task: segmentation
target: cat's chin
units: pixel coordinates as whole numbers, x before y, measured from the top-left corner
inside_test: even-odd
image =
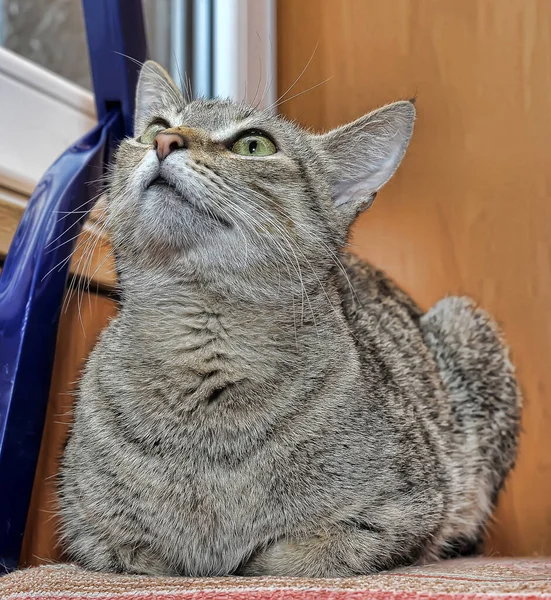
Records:
[[[169,218],[174,218],[178,216],[184,216],[188,213],[201,220],[206,220],[212,222],[229,229],[233,228],[232,223],[214,210],[181,193],[174,185],[162,178],[158,177],[150,184],[146,190],[146,201],[155,203],[156,208],[162,212]]]

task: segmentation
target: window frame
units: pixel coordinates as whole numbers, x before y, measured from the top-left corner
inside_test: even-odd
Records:
[[[4,48],[0,48],[0,129],[2,136],[0,147],[0,187],[29,197],[41,177],[51,164],[72,144],[91,129],[97,123],[93,94],[77,85]]]

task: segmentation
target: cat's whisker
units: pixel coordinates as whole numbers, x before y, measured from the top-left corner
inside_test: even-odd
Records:
[[[244,211],[238,206],[234,205],[234,210],[237,210],[246,221],[251,221],[252,226],[250,230],[256,233],[257,229],[264,232],[274,245],[282,258],[288,273],[289,279],[292,286],[293,279],[289,265],[294,269],[299,278],[302,302],[302,316],[304,309],[304,295],[305,291],[300,271],[293,263],[289,263],[288,255],[283,248],[265,228],[260,222],[256,221],[252,215],[250,215]],[[296,320],[295,315],[294,292],[292,293],[293,311],[293,319],[295,330],[295,339],[296,337]],[[281,273],[278,266],[278,274],[281,279]]]
[[[278,102],[284,98],[294,87],[300,80],[307,70],[311,63],[317,51],[320,42],[317,42],[311,55],[305,66],[299,75],[287,90],[277,98],[273,104],[269,109],[270,110],[278,106]]]
[[[55,214],[69,215],[72,214],[86,214],[90,211],[86,210],[79,210],[73,209],[75,210],[67,211],[55,211]],[[62,217],[62,218],[58,220],[61,220],[66,217]]]
[[[58,263],[47,272],[42,279],[43,281],[55,270],[64,266],[68,262],[72,259],[77,250],[83,247],[89,240],[85,237],[80,243],[78,243],[69,255]],[[74,239],[79,236],[76,236],[71,239]]]
[[[275,239],[260,223],[256,222],[252,216],[244,211],[237,205],[234,202],[233,208],[242,214],[242,216],[253,221],[253,225],[251,229],[252,232],[256,231],[256,227],[258,227],[265,232],[275,245],[276,244],[285,262],[286,260],[287,254]],[[295,254],[296,270],[301,286],[302,294],[307,293],[305,289],[300,266]],[[292,251],[292,242],[288,241],[286,232],[279,228],[279,225],[271,219],[269,215],[270,220],[270,224],[274,227],[281,230],[280,231],[285,237],[286,244],[289,244]],[[221,178],[217,177],[219,185],[222,187],[227,187],[225,183]],[[246,202],[246,198],[232,190],[228,190],[240,197]]]
[[[184,95],[184,100],[187,102],[191,101],[192,97],[190,91],[187,87],[186,82],[183,77],[177,57],[174,49],[172,53],[173,54],[173,58],[176,68],[178,75],[179,82],[179,86],[182,91]],[[187,77],[187,74],[184,75]]]
[[[45,254],[50,253],[67,244],[70,243],[76,239],[81,235],[82,229],[79,232],[70,238],[60,243],[56,246],[45,252]],[[71,228],[78,224],[86,215],[83,215],[73,223],[70,227],[57,237],[53,240],[47,244],[45,248],[47,248],[64,236],[68,231]]]
[[[272,88],[277,70],[272,68],[270,79],[269,81],[266,73],[266,83],[264,91],[259,101],[255,106],[256,109],[263,103],[270,89]],[[275,57],[273,41],[271,35],[268,36],[270,47],[271,55]],[[257,31],[257,35],[261,43],[260,36]]]
[[[271,226],[275,228],[279,232],[293,254],[298,271],[299,278],[303,292],[306,297],[317,333],[318,331],[317,324],[315,316],[308,292],[305,286],[300,263],[294,249],[295,246],[285,230],[275,221],[272,219],[270,214],[262,207],[256,204],[255,203],[255,208],[267,219]],[[302,324],[304,320],[304,305],[303,303],[301,323]],[[238,196],[242,197],[245,202],[247,202],[248,198],[243,197],[240,193]],[[319,332],[318,334],[318,342],[319,340]]]
[[[105,218],[95,236],[91,237],[83,251],[80,258],[76,269],[80,274],[76,287],[77,306],[83,334],[86,335],[82,316],[82,299],[84,294],[88,293],[88,297],[89,309],[92,309],[91,305],[90,286],[96,274],[110,257],[113,255],[115,249],[111,248],[106,254],[96,267],[94,273],[90,274],[93,260],[99,244],[103,243],[103,239],[113,217],[113,213],[109,213]],[[68,297],[67,304],[68,305],[72,296],[71,292]],[[81,263],[84,259],[84,262],[81,270]]]
[[[146,63],[142,61],[140,61],[134,57],[131,56],[119,51],[113,50],[112,52],[121,56],[127,59],[141,68]]]
[[[48,248],[61,238],[71,229],[81,222],[88,215],[90,211],[79,211],[75,214],[81,214],[68,228],[63,231],[46,245],[45,248]],[[56,224],[68,217],[70,215],[75,213],[75,211],[70,211],[65,215],[56,220]],[[72,239],[67,240],[58,246],[59,247],[75,239],[75,237],[71,238]],[[77,234],[76,238],[77,236],[81,234]]]
[[[83,247],[80,257],[75,267],[75,275],[71,280],[62,307],[62,311],[66,312],[69,306],[76,289],[77,301],[81,283],[81,279],[84,280],[85,276],[84,270],[80,269],[82,264],[86,265],[87,256],[90,251],[99,241],[102,237],[108,225],[109,219],[109,214],[101,225],[95,236],[91,235],[83,240],[83,242],[76,247],[71,256],[79,249]],[[77,303],[79,314],[79,320],[84,333],[84,325],[82,319],[80,300]],[[77,279],[75,284],[76,277]]]
[[[258,59],[259,68],[259,72],[258,81],[254,96],[250,103],[252,105],[256,108],[259,106],[255,103],[258,94],[260,90],[260,86],[262,79],[262,63],[261,56],[259,56]],[[247,101],[247,96],[245,92],[245,97],[244,101]]]
[[[57,269],[61,269],[68,262],[72,259],[73,252],[69,256],[63,259],[59,262],[46,273],[43,277],[41,281],[44,281],[51,273]]]
[[[341,315],[331,301],[326,291],[324,286],[319,278],[319,277],[310,260],[306,256],[297,244],[296,248],[298,252],[302,255],[303,258],[307,263],[312,273],[317,281],[327,300],[330,306],[335,313],[339,316]],[[266,210],[257,205],[257,209],[265,211]],[[313,311],[312,312],[312,316],[314,316]]]
[[[94,206],[97,199],[105,192],[101,191],[98,194],[82,203],[74,209],[70,211],[56,211],[55,215],[56,214],[60,214],[64,215],[57,219],[56,224],[67,218],[69,216],[73,214],[78,214],[83,215],[75,222],[77,223],[88,214],[90,213]],[[83,207],[89,205],[90,207],[89,209],[79,210]],[[49,243],[52,243],[61,237],[62,237],[63,233],[55,239]],[[71,227],[75,225],[73,224]]]
[[[314,276],[318,282],[326,298],[334,312],[339,315],[338,311],[329,298],[329,297],[312,264],[306,256],[299,246],[297,246],[297,249],[301,254],[305,260],[308,264]],[[266,200],[257,192],[252,192],[253,194],[258,196],[262,200]],[[265,212],[267,211],[262,206],[256,205],[257,209],[263,210]],[[286,216],[280,208],[278,212],[284,216]],[[281,227],[280,226],[280,231],[283,231]]]
[[[330,76],[324,80],[296,94],[269,107],[270,110],[278,107],[284,104],[289,101],[301,96],[302,95],[313,90],[314,89],[321,86],[329,81],[334,77]]]

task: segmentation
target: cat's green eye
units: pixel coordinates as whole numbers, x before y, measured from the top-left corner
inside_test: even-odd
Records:
[[[236,140],[232,146],[231,151],[236,154],[244,156],[257,157],[265,157],[276,153],[276,147],[272,141],[267,137],[261,134],[252,133],[248,133]]]
[[[156,135],[167,128],[165,124],[159,123],[153,123],[148,126],[141,136],[138,139],[139,142],[143,144],[149,144],[147,145],[153,144],[154,138],[155,140]]]

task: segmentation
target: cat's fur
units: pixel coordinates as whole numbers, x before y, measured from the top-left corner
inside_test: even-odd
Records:
[[[63,538],[69,555],[89,568],[150,574],[221,575],[233,573],[308,576],[343,576],[368,573],[448,555],[477,545],[502,484],[515,459],[521,399],[507,351],[491,318],[465,298],[446,297],[425,314],[381,272],[341,250],[355,215],[366,206],[398,166],[411,135],[415,109],[410,102],[395,103],[325,135],[313,135],[276,116],[228,101],[200,100],[186,103],[161,67],[146,62],[138,89],[136,123],[137,137],[152,119],[161,117],[184,134],[187,146],[159,162],[153,146],[126,139],[119,148],[109,193],[108,218],[121,281],[122,309],[103,333],[86,366],[76,404],[74,426],[61,464],[60,493]],[[263,159],[234,155],[226,146],[240,130],[263,130],[273,137],[279,152]],[[160,171],[172,186],[148,186]]]

